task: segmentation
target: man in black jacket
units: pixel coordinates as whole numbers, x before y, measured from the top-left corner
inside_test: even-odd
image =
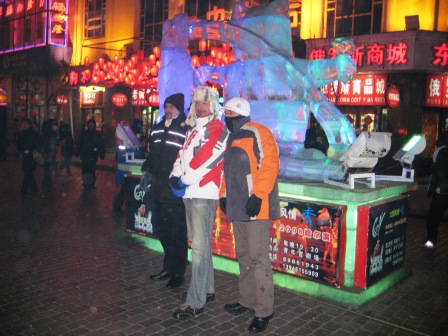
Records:
[[[185,209],[182,198],[175,197],[170,190],[168,180],[179,150],[183,145],[187,128],[185,124],[186,117],[184,111],[184,95],[178,92],[166,98],[164,103],[165,115],[161,121],[151,130],[149,156],[142,166],[143,175],[140,186],[149,191],[146,187],[151,183],[152,196],[155,203],[152,219],[155,233],[159,238],[165,253],[162,272],[151,275],[150,279],[156,281],[168,280],[167,288],[175,288],[181,286],[185,280],[184,276],[187,263],[187,231]]]
[[[26,118],[23,122],[23,130],[19,133],[18,138],[18,152],[22,160],[22,168],[24,173],[21,191],[21,198],[24,199],[30,187],[33,194],[37,194],[38,190],[36,179],[34,174],[37,164],[33,157],[33,153],[40,151],[42,144],[42,139],[39,135],[37,131],[33,129],[31,121]]]
[[[448,209],[448,132],[444,132],[439,135],[439,137],[436,148],[433,155],[433,164],[431,177],[428,187],[427,196],[432,198],[427,218],[427,241],[423,244],[419,244],[428,249],[435,249],[437,245],[438,232],[439,224],[443,217],[445,210]]]
[[[99,156],[102,161],[105,157],[105,151],[104,142],[101,133],[96,130],[96,122],[91,118],[87,123],[87,129],[81,135],[77,144],[75,156],[80,156],[82,163],[82,177],[84,189],[91,189],[95,188],[96,174],[96,164]]]

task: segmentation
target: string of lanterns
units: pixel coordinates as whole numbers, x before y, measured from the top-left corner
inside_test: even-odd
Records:
[[[134,54],[127,60],[115,56],[113,60],[107,61],[102,57],[91,65],[88,55],[84,59],[84,66],[89,67],[81,73],[85,81],[89,81],[92,84],[96,84],[112,85],[122,83],[132,87],[137,86],[157,87],[157,78],[159,70],[161,66],[161,51],[160,46],[154,46],[152,54],[145,58],[143,49]],[[235,56],[229,45],[223,43],[221,48],[213,46],[207,50],[207,41],[200,40],[198,49],[200,53],[191,56],[191,62],[193,69],[203,65],[218,66],[225,66],[235,62]],[[189,48],[186,52],[190,53]]]

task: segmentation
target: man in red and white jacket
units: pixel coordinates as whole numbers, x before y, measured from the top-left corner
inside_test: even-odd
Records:
[[[185,141],[179,152],[170,177],[170,186],[175,195],[183,198],[186,210],[188,235],[191,242],[192,256],[192,275],[189,288],[186,297],[186,302],[172,316],[177,319],[185,320],[202,313],[205,303],[214,299],[214,279],[212,259],[211,241],[214,222],[214,216],[218,202],[220,189],[222,181],[223,157],[228,135],[228,131],[222,122],[217,119],[219,108],[217,95],[211,88],[199,87],[194,91],[192,104],[186,123],[193,128],[187,132]]]

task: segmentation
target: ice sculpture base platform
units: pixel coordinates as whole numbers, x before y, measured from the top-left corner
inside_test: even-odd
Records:
[[[341,206],[344,210],[343,222],[340,226],[340,236],[338,249],[339,255],[334,266],[341,275],[340,283],[333,285],[305,277],[293,268],[280,271],[275,266],[274,279],[275,285],[300,293],[353,308],[358,307],[387,290],[394,285],[411,275],[411,265],[404,260],[405,244],[405,232],[407,217],[407,193],[418,188],[418,184],[383,181],[372,190],[369,185],[357,182],[355,190],[349,190],[321,183],[293,183],[280,181],[279,186],[282,203],[290,202],[295,207],[299,204],[326,206]],[[213,255],[214,269],[238,275],[238,263],[231,257],[218,254]],[[162,247],[157,239],[136,234],[135,235],[147,248],[163,253]],[[274,228],[270,237],[280,237]],[[222,226],[221,233],[218,239],[224,239]],[[319,264],[328,264],[324,257]],[[289,260],[290,255],[285,254],[283,258]],[[191,250],[188,257],[191,261]],[[290,243],[293,238],[288,237]],[[282,257],[279,252],[278,259]],[[296,234],[297,240],[301,239]]]

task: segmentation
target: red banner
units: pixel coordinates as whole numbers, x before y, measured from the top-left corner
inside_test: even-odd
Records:
[[[387,84],[387,75],[355,75],[352,81],[345,83],[336,81],[320,88],[321,92],[329,99],[329,101],[336,105],[359,106],[386,106],[386,101],[385,96]]]
[[[426,93],[425,106],[432,107],[448,108],[448,76],[438,75],[428,75],[426,85]]]

